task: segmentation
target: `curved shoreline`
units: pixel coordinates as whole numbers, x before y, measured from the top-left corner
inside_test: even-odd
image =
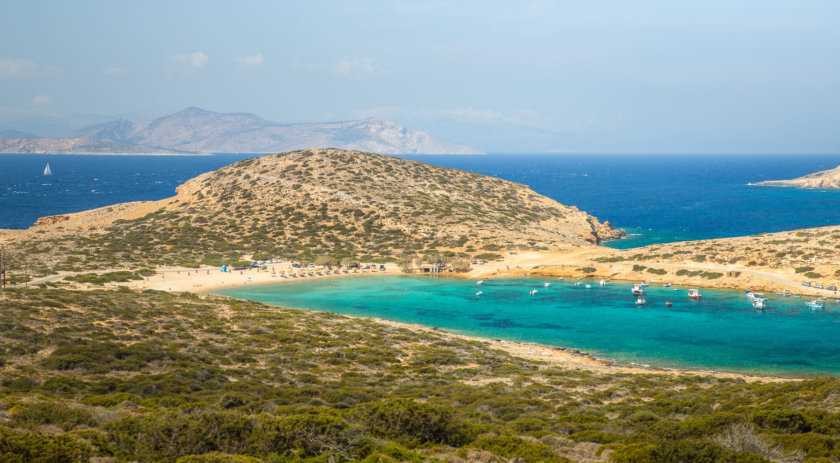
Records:
[[[496,339],[458,333],[441,328],[421,324],[401,322],[377,317],[362,317],[335,313],[341,316],[350,318],[371,320],[388,326],[406,329],[417,332],[433,333],[451,339],[482,342],[490,347],[527,360],[541,362],[551,366],[567,369],[581,369],[597,373],[606,374],[626,373],[631,374],[661,374],[673,376],[687,375],[702,376],[709,376],[722,379],[739,379],[748,382],[786,382],[801,381],[812,377],[797,377],[777,376],[710,370],[657,367],[653,366],[630,366],[620,364],[613,360],[601,358],[577,349],[527,342]],[[201,297],[235,299],[229,296],[208,293],[202,293]],[[313,309],[291,309],[295,310],[315,310]],[[280,308],[285,307],[265,304]]]
[[[625,373],[630,374],[661,374],[675,376],[683,375],[708,376],[724,379],[738,379],[750,382],[785,382],[805,380],[817,376],[776,376],[764,374],[685,368],[673,368],[648,365],[625,365],[613,359],[599,357],[579,349],[528,342],[497,339],[460,333],[442,328],[415,323],[409,323],[375,317],[361,317],[344,314],[337,314],[348,318],[362,318],[391,326],[440,335],[447,338],[483,342],[491,348],[503,351],[511,355],[565,369],[581,369],[603,374]],[[225,288],[258,285],[293,283],[299,280],[277,280],[245,285],[226,284]],[[216,298],[233,298],[230,296],[216,294],[212,291],[223,288],[219,287],[200,292],[201,297]],[[343,276],[370,276],[375,274],[360,274],[340,275]],[[280,308],[286,308],[278,305],[267,304]],[[304,308],[295,310],[316,310]],[[323,278],[331,278],[335,276],[328,276]]]

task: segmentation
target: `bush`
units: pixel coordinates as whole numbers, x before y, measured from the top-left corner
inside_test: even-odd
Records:
[[[456,418],[456,413],[454,409],[440,405],[416,402],[408,399],[393,399],[362,405],[355,410],[357,419],[365,424],[374,435],[394,439],[399,442],[411,445],[422,443],[435,443],[456,446],[462,445],[468,441],[468,433],[465,425]]]
[[[190,455],[176,459],[176,463],[261,463],[264,461],[257,458],[243,455],[234,455],[216,452],[212,452],[202,455]]]
[[[89,461],[92,452],[88,444],[74,440],[66,436],[46,436],[30,433],[17,433],[0,427],[0,461],[7,463],[66,463],[76,462],[80,463]]]
[[[562,463],[570,462],[571,461],[556,454],[551,448],[542,443],[530,442],[524,440],[518,437],[510,436],[481,437],[469,444],[469,447],[488,451],[498,456],[512,460],[517,458],[529,462]]]
[[[810,266],[805,266],[801,267],[795,268],[795,272],[798,273],[803,273],[808,272],[814,270],[814,267]]]
[[[810,431],[811,427],[806,418],[800,412],[786,409],[771,409],[769,410],[762,410],[757,412],[753,415],[752,420],[758,426],[790,433],[804,433]]]
[[[744,452],[736,452],[711,442],[692,439],[682,439],[684,440],[666,441],[654,445],[648,444],[632,444],[619,449],[610,455],[610,460],[619,463],[656,463],[660,462],[711,463],[723,462],[736,463],[766,463],[770,461],[755,454]]]
[[[27,404],[20,406],[18,411],[12,415],[11,423],[17,427],[27,427],[32,428],[43,425],[54,425],[66,431],[70,431],[76,427],[82,425],[91,427],[97,424],[90,412],[85,409],[76,407],[68,407],[64,404],[47,402],[38,402],[40,403]]]
[[[808,272],[804,274],[805,277],[813,279],[817,279],[822,277],[823,276],[819,273],[815,272]]]

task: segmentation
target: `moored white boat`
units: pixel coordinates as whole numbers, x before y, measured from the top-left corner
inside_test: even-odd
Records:
[[[810,308],[815,309],[824,309],[825,307],[825,303],[821,301],[817,300],[812,300],[807,302],[807,306]]]
[[[688,297],[699,300],[702,297],[698,289],[689,289],[688,293]]]
[[[643,294],[643,290],[640,284],[634,284],[634,285],[631,289],[631,293],[634,295],[639,296]]]

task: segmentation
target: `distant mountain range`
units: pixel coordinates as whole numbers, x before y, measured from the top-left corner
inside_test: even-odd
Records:
[[[155,154],[178,153],[271,153],[318,147],[331,147],[389,154],[482,154],[479,150],[468,146],[453,144],[438,140],[423,132],[410,130],[394,122],[377,119],[328,123],[278,124],[248,113],[218,113],[192,107],[151,121],[132,122],[124,118],[83,128],[63,138],[43,138],[15,136],[28,134],[10,130],[0,131],[0,152],[13,152],[17,145],[33,153],[66,145],[69,153],[78,152],[77,146],[84,146],[97,152],[112,150],[120,155],[147,152]]]

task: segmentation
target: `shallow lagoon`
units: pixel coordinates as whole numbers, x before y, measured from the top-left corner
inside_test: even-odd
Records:
[[[287,307],[316,310],[420,324],[470,335],[579,349],[619,363],[764,374],[799,375],[840,375],[840,304],[835,300],[827,301],[825,311],[806,308],[806,299],[769,295],[769,309],[755,310],[741,291],[702,289],[703,299],[698,302],[687,297],[687,288],[668,288],[652,284],[646,291],[647,304],[637,308],[628,282],[612,282],[601,288],[596,281],[582,281],[580,287],[569,281],[527,278],[488,280],[479,288],[476,281],[441,277],[403,276],[373,276],[369,277],[324,279],[224,289],[214,293]],[[537,288],[538,293],[530,297],[529,290]]]

